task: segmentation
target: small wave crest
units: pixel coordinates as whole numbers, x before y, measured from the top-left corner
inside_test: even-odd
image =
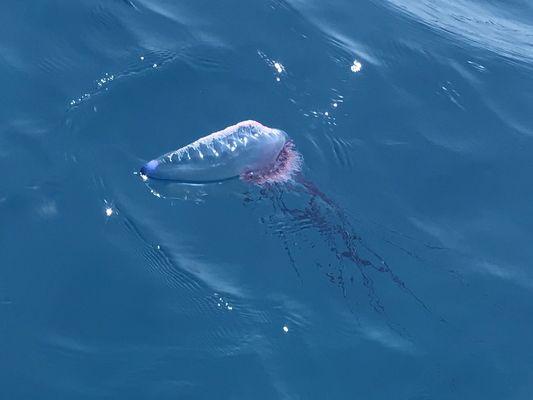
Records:
[[[454,36],[464,41],[495,53],[514,61],[529,63],[533,62],[533,24],[522,16],[527,15],[528,10],[508,7],[504,8],[500,5],[489,4],[467,0],[450,1],[438,0],[415,1],[411,0],[387,0],[390,6],[434,29]]]

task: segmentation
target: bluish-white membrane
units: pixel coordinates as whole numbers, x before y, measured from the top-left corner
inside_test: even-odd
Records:
[[[199,139],[177,150],[165,154],[145,164],[141,169],[141,175],[151,178],[197,183],[217,182],[239,177],[257,171],[265,171],[272,168],[288,141],[288,136],[284,131],[267,127],[255,121],[250,121],[241,122]]]

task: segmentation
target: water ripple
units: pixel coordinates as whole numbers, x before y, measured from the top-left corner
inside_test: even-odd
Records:
[[[522,20],[520,15],[525,16],[532,11],[528,9],[513,9],[507,4],[499,6],[485,2],[479,2],[468,0],[457,0],[452,2],[444,0],[427,0],[423,1],[401,0],[388,0],[388,4],[395,9],[404,13],[430,27],[444,33],[452,35],[462,40],[493,52],[512,60],[529,63],[533,62],[533,26],[530,21]]]

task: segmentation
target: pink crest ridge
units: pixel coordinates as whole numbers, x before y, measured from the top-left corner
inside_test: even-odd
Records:
[[[267,168],[257,171],[248,171],[242,174],[240,177],[243,181],[260,185],[265,185],[281,183],[285,183],[291,181],[295,175],[301,171],[303,159],[301,154],[297,151],[293,142],[288,140],[280,152],[274,163]]]

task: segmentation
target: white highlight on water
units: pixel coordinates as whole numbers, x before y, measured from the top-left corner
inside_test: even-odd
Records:
[[[361,71],[362,67],[362,63],[357,60],[354,60],[353,63],[350,68],[352,72],[356,73]]]

